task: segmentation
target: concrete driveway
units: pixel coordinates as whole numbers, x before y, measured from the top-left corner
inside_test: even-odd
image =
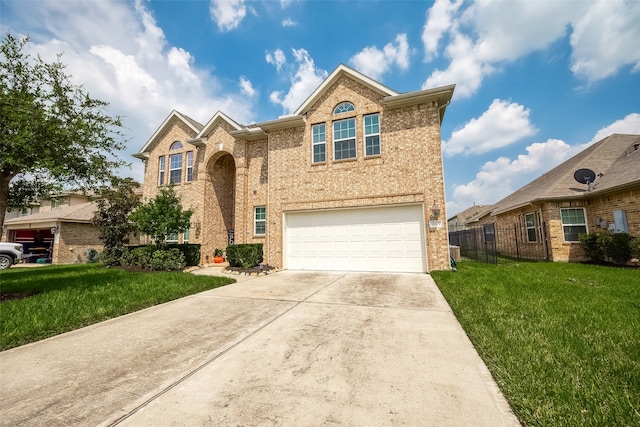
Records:
[[[312,426],[335,425],[370,426],[519,426],[517,421],[430,276],[418,274],[326,273],[286,271],[263,277],[235,276],[239,282],[18,348],[0,353],[0,425],[93,426]]]

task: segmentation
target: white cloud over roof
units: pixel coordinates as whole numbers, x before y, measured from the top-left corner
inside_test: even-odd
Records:
[[[409,65],[409,46],[406,34],[398,34],[393,42],[388,43],[381,49],[374,46],[365,47],[365,48],[350,58],[349,63],[356,69],[362,73],[376,80],[381,80],[384,74],[389,71],[391,67],[395,65],[402,70],[406,70]]]
[[[449,140],[443,140],[443,154],[450,156],[456,154],[479,154],[510,145],[526,137],[534,135],[536,131],[535,127],[530,123],[529,117],[530,111],[521,105],[502,100],[495,99],[489,107],[481,116],[472,119],[461,128],[453,132]]]

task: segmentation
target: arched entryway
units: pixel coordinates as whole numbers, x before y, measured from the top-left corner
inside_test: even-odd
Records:
[[[235,204],[235,181],[236,168],[233,156],[227,153],[220,153],[209,160],[207,167],[208,180],[206,185],[204,220],[205,225],[202,248],[203,262],[207,256],[212,257],[214,248],[224,249],[227,245],[229,231],[234,229],[235,220],[234,216]]]

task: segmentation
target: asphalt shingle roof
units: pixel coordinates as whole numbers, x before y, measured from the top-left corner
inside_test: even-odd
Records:
[[[496,203],[493,208],[492,214],[504,212],[527,204],[537,200],[589,198],[612,190],[632,185],[640,185],[640,135],[630,135],[614,134],[593,144],[573,157]],[[598,176],[589,189],[587,185],[578,183],[574,178],[574,173],[579,169],[590,169]]]

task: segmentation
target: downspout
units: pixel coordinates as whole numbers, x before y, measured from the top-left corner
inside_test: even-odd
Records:
[[[445,215],[444,214],[445,227],[444,227],[446,234],[447,253],[449,254],[449,266],[450,264],[450,243],[448,225],[446,211],[446,189],[444,171],[444,166],[442,144],[441,125],[442,121],[440,119],[440,111],[445,108],[450,104],[450,99],[443,105],[438,107],[439,129],[440,142],[441,148],[440,148],[442,171],[442,180],[443,188],[444,202],[443,207]]]
[[[269,251],[270,245],[269,243],[271,234],[270,228],[268,225],[271,213],[270,194],[270,182],[271,180],[269,154],[270,152],[270,133],[267,133],[267,151],[266,155],[267,167],[267,199],[266,203],[267,215],[267,232],[265,242],[265,251],[267,254],[267,258],[271,264],[272,263],[271,256]]]

